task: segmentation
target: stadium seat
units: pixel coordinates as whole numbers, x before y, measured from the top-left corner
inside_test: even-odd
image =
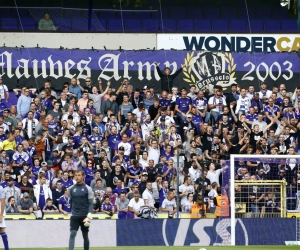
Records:
[[[125,20],[125,28],[126,26],[125,30],[128,31],[135,31],[140,32],[142,29],[142,24],[141,20],[135,19],[129,19]]]
[[[288,13],[288,9],[286,8],[277,8],[273,10],[273,18],[276,19],[288,19],[289,15]]]
[[[112,31],[118,31],[123,32],[125,27],[124,28],[125,23],[121,20],[123,19],[109,19],[108,22],[107,26],[107,30]]]
[[[71,19],[67,18],[58,18],[54,20],[53,21],[55,26],[59,28],[59,30],[71,30],[72,26],[71,23]]]
[[[296,32],[298,31],[297,24],[296,20],[282,20],[281,23],[281,31],[285,32],[289,31],[287,32]]]
[[[265,31],[268,32],[279,32],[280,30],[281,25],[280,20],[265,20]]]
[[[135,14],[135,18],[138,19],[151,19],[152,17],[152,12],[150,11],[136,11]]]
[[[187,18],[192,19],[203,19],[203,9],[201,8],[188,8],[187,11]]]
[[[228,32],[229,29],[228,20],[225,20],[217,19],[213,21],[213,29],[214,31],[223,32]]]
[[[153,19],[144,19],[143,22],[143,31],[150,32],[157,32],[158,28],[158,24],[157,20]]]
[[[126,10],[122,10],[124,11],[118,11],[117,13],[117,17],[125,19],[131,19],[135,18],[134,13],[134,11]]]
[[[9,8],[0,8],[0,17],[3,18],[8,18],[12,16],[11,9]]]
[[[204,18],[207,19],[219,19],[220,17],[220,9],[218,8],[205,8],[204,11]]]
[[[160,30],[164,32],[172,32],[176,31],[176,20],[174,19],[166,19],[162,21],[160,25]]]
[[[4,30],[17,30],[18,28],[18,19],[16,18],[1,18],[1,29]]]
[[[161,17],[165,19],[169,18],[169,16],[170,8],[168,8],[170,7],[166,8],[162,7],[164,8],[159,9],[158,17],[161,18]]]
[[[93,18],[92,21],[92,30],[95,31],[105,31],[107,27],[105,26],[107,26],[107,22],[106,19]]]
[[[84,31],[88,31],[88,20],[83,18],[76,18],[72,19],[72,30],[76,30],[77,31],[81,30]]]
[[[116,18],[116,14],[117,15],[115,11],[101,11],[100,13],[100,17],[104,19],[111,19]]]
[[[194,31],[194,20],[189,19],[191,20],[177,20],[177,30],[180,31]]]
[[[171,18],[178,19],[185,19],[186,17],[186,8],[182,7],[173,7],[172,9],[171,7],[170,16]]]
[[[211,24],[211,20],[207,20],[203,19],[202,20],[198,19],[200,20],[195,20],[195,31],[211,31],[212,29]]]
[[[250,19],[254,19],[255,17],[255,10],[254,8],[250,8],[246,9],[244,6],[243,8],[239,8],[238,11],[238,15],[240,19],[248,19],[248,15]]]
[[[231,32],[243,32],[247,31],[247,27],[246,22],[245,20],[236,19],[233,19],[229,20],[229,28]]]
[[[30,17],[30,14],[28,9],[18,8],[17,12],[16,10],[13,10],[12,12],[12,16],[15,17],[19,18],[19,16],[22,18],[26,18]]]
[[[20,28],[24,30],[35,30],[37,29],[37,25],[36,21],[32,18],[22,18],[20,24]]]
[[[222,11],[222,18],[225,19],[236,19],[238,17],[237,13],[237,9],[235,8],[223,8]]]
[[[250,25],[249,23],[247,24],[248,28],[249,31],[252,32],[260,32],[264,31],[264,21],[262,20],[250,20]]]
[[[258,8],[255,13],[255,17],[258,19],[271,19],[272,17],[272,10],[269,8]]]

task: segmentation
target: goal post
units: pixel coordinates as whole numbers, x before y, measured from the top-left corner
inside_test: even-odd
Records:
[[[230,188],[230,216],[231,238],[230,243],[233,247],[236,245],[236,204],[235,200],[236,198],[235,181],[235,174],[236,176],[235,170],[236,162],[239,161],[255,160],[259,162],[266,163],[272,163],[276,162],[276,165],[280,159],[286,160],[285,163],[292,160],[294,164],[295,163],[300,163],[300,155],[254,155],[234,154],[230,154],[230,167],[229,165],[230,172],[230,182],[229,180]],[[286,185],[285,181],[277,181],[273,181],[273,186],[274,185],[281,185],[281,188]],[[285,190],[285,187],[281,189],[281,199],[285,199],[284,195]],[[295,239],[299,239],[298,225],[296,231],[296,235]],[[282,211],[281,216],[286,212],[287,211]],[[265,181],[269,183],[268,184],[272,183],[272,181]],[[295,192],[299,194],[300,189]],[[281,207],[281,209],[287,209],[282,207]],[[299,202],[299,196],[298,198],[298,204]],[[299,178],[298,181],[299,184]]]

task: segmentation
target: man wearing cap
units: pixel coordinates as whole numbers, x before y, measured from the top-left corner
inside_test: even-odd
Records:
[[[159,67],[157,62],[154,62],[154,63],[156,67],[157,72],[161,79],[161,86],[162,90],[164,90],[170,93],[171,93],[172,88],[174,84],[174,80],[180,73],[185,66],[184,64],[180,66],[182,67],[181,68],[177,70],[174,74],[170,75],[170,69],[169,67],[165,67],[163,72],[162,73]]]
[[[175,124],[175,122],[173,118],[171,116],[167,115],[167,109],[166,107],[162,107],[160,111],[160,116],[157,121],[158,124],[161,124],[161,120],[162,122],[161,118],[164,117],[165,124],[166,126],[170,126],[171,124]]]
[[[19,200],[21,193],[19,188],[14,185],[14,179],[11,177],[9,177],[8,182],[8,186],[4,188],[5,200],[7,202],[9,197],[13,196],[17,200]]]
[[[32,200],[29,197],[29,195],[26,191],[23,195],[23,197],[19,200],[18,200],[17,204],[18,212],[22,214],[31,214],[33,211],[33,205],[34,205]]]

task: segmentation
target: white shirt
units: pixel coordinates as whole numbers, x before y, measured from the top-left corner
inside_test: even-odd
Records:
[[[5,93],[9,91],[8,90],[7,86],[2,84],[1,86],[0,84],[0,90],[1,100],[7,99],[6,98]]]
[[[150,191],[147,189],[146,188],[142,195],[142,199],[143,197],[144,201],[147,200],[148,202],[147,206],[148,204],[150,207],[154,207],[155,201],[151,192],[152,191]]]
[[[175,123],[174,119],[170,116],[166,115],[165,118],[165,125],[168,126],[172,124],[176,124]],[[160,122],[161,117],[162,116],[160,116],[157,121],[158,124],[161,124],[161,120]]]
[[[194,184],[195,181],[200,177],[201,177],[201,170],[197,168],[198,169],[195,169],[192,167],[189,168],[189,173],[192,180],[192,184]]]
[[[227,105],[226,101],[227,100],[223,97],[216,98],[215,96],[213,96],[209,98],[208,104],[214,105],[215,104],[219,104],[220,102],[221,99],[221,103],[226,106]],[[217,112],[221,114],[223,114],[223,110],[222,112],[223,107],[221,106],[217,106],[212,109],[210,110],[216,112]]]
[[[135,200],[135,198],[132,198],[129,203],[128,206],[129,207],[130,207],[135,211],[139,211],[141,206],[145,205],[144,204],[144,200],[140,198],[139,199],[137,203]]]
[[[144,170],[148,165],[148,160],[145,160],[141,158],[139,161],[139,162],[143,167]]]
[[[251,101],[250,100],[248,96],[247,98],[247,96],[243,98],[241,95],[237,101],[236,112],[235,112],[237,115],[239,111],[245,111],[245,115],[248,112],[251,105]]]
[[[73,121],[75,124],[75,125],[79,124],[80,118],[80,116],[76,113],[78,112],[73,112],[72,117],[73,115]],[[63,120],[68,121],[68,116],[71,114],[67,113],[63,115],[61,120],[63,121],[65,121]]]
[[[261,90],[259,93],[259,98],[262,99],[263,97],[264,96],[267,98],[270,98],[272,94],[272,91],[268,90],[267,89],[265,95],[263,95],[263,93]]]
[[[155,125],[154,127],[154,121],[152,120],[149,124],[147,123],[142,123],[141,128],[144,142],[146,139],[146,135],[150,136],[150,131],[154,129]]]
[[[142,111],[141,111],[137,108],[133,110],[132,113],[136,114],[137,118],[138,123],[139,122],[141,121],[142,114],[142,112],[145,117],[143,118],[146,119],[146,115],[148,114],[148,110],[146,109],[145,109]]]
[[[26,120],[27,122],[27,133],[29,138],[31,138],[33,136],[32,121],[32,120],[26,118],[22,120],[23,125],[23,129],[26,129]],[[35,128],[38,124],[38,120],[34,118],[33,119],[35,123]]]
[[[0,128],[3,128],[5,134],[8,130],[9,133],[9,127],[7,123],[5,122],[4,121],[2,125],[0,125]]]
[[[184,184],[183,184],[179,186],[179,192],[182,193],[186,193],[184,192],[188,191],[188,193],[194,193],[195,191],[193,186],[191,185],[187,186]],[[186,200],[187,202],[187,197],[186,195],[182,197],[181,200],[181,206]]]
[[[254,121],[253,120],[252,126],[252,130],[254,126],[257,125],[259,126],[259,132],[263,131],[266,126],[267,128],[267,123],[264,121],[259,122],[258,120]]]
[[[172,200],[170,200],[167,198],[165,199],[164,200],[161,207],[165,209],[173,211],[177,206],[176,205],[176,201],[174,197]]]
[[[125,143],[121,141],[118,145],[118,150],[120,147],[124,147],[125,151],[124,149],[124,155],[125,155],[129,156],[131,152],[131,148],[132,148],[131,144],[127,142],[128,143]]]
[[[149,160],[153,160],[154,161],[154,165],[156,165],[159,161],[160,151],[159,149],[155,149],[150,146],[149,145],[148,152],[148,158]]]
[[[209,171],[207,172],[207,176],[206,178],[210,180],[211,183],[216,182],[217,182],[218,186],[220,186],[219,181],[219,177],[222,171],[223,170],[220,169],[216,170],[212,172],[213,171]]]

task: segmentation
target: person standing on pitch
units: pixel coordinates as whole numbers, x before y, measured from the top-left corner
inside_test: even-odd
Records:
[[[93,191],[89,186],[84,183],[85,173],[81,170],[77,170],[74,177],[77,183],[69,188],[69,197],[71,201],[71,213],[72,215],[70,221],[70,233],[69,246],[69,250],[74,250],[75,240],[76,235],[80,225],[81,229],[84,241],[84,250],[89,250],[89,242],[88,233],[90,224],[90,220],[93,218],[91,214],[93,210]]]
[[[2,238],[4,246],[4,250],[9,250],[8,242],[8,238],[6,233],[5,230],[6,227],[4,219],[5,215],[5,195],[4,190],[2,186],[0,186],[0,234]]]

